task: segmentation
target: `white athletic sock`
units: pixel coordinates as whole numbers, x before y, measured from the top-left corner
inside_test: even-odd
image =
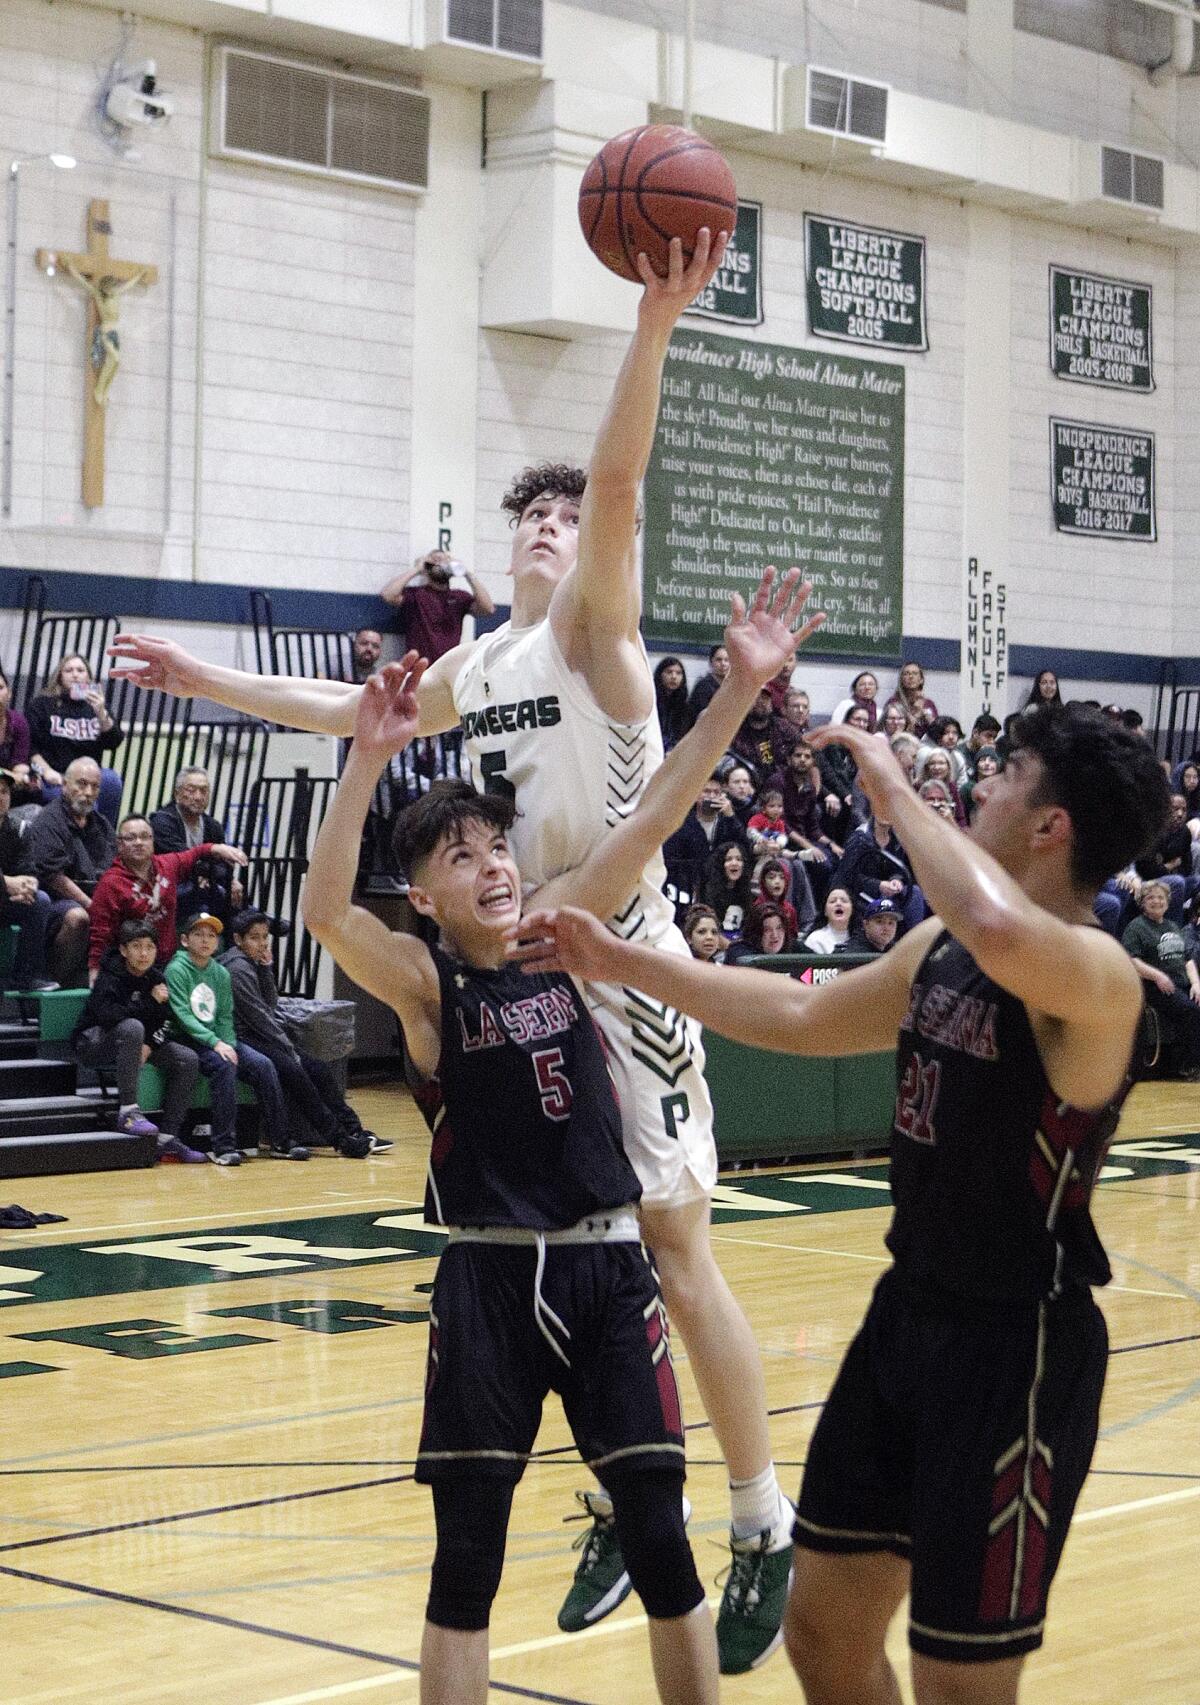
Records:
[[[128,1116],[139,1112],[139,1105],[136,1103],[119,1106],[118,1114],[119,1118],[124,1118]]]
[[[791,1543],[792,1509],[779,1487],[774,1465],[772,1461],[759,1475],[744,1481],[730,1480],[731,1515],[733,1537],[738,1540],[751,1539],[768,1530],[772,1533],[767,1550],[777,1550]]]

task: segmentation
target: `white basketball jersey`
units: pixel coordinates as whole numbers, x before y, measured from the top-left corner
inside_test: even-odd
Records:
[[[452,689],[475,785],[482,790],[513,789],[519,813],[508,837],[527,892],[582,864],[610,827],[633,811],[652,773],[663,761],[662,739],[654,709],[640,722],[629,724],[609,719],[566,665],[548,620],[519,630],[506,623],[477,642],[458,674]],[[666,869],[659,853],[646,868],[637,888],[609,923],[624,938],[657,944],[673,927],[673,908],[661,891]]]

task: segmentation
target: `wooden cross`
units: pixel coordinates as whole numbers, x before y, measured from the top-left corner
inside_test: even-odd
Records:
[[[82,476],[82,502],[88,509],[102,507],[104,500],[106,407],[110,389],[120,361],[120,340],[117,328],[120,297],[137,284],[154,285],[159,277],[155,266],[110,258],[108,245],[112,230],[107,200],[92,200],[88,205],[86,253],[71,253],[38,249],[36,258],[38,267],[51,274],[59,267],[90,296],[85,369],[85,425]]]

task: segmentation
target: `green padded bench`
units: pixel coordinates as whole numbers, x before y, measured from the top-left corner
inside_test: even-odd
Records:
[[[775,1160],[798,1155],[837,1155],[887,1147],[892,1126],[895,1091],[895,1051],[839,1058],[804,1057],[754,1049],[705,1030],[706,1077],[714,1104],[716,1142],[721,1165]],[[870,961],[862,955],[763,955],[742,961],[741,965],[786,974],[811,971],[816,981]]]
[[[80,988],[53,991],[30,997],[39,1003],[39,1040],[51,1052],[64,1056],[72,1032],[87,999],[89,990]],[[150,1064],[141,1068],[139,1080],[139,1105],[147,1112],[163,1106],[164,1081],[161,1073]],[[200,1076],[189,1106],[194,1109],[208,1108],[211,1104],[208,1080]],[[255,1105],[255,1098],[248,1084],[238,1082],[237,1099],[240,1104]]]

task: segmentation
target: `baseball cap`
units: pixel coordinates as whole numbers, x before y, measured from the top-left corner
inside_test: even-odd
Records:
[[[207,926],[219,934],[223,932],[223,922],[211,912],[199,911],[192,914],[185,920],[180,929],[180,934],[185,934],[198,927]]]
[[[891,897],[881,896],[868,903],[864,913],[864,918],[870,918],[882,915],[900,917],[900,909]]]

